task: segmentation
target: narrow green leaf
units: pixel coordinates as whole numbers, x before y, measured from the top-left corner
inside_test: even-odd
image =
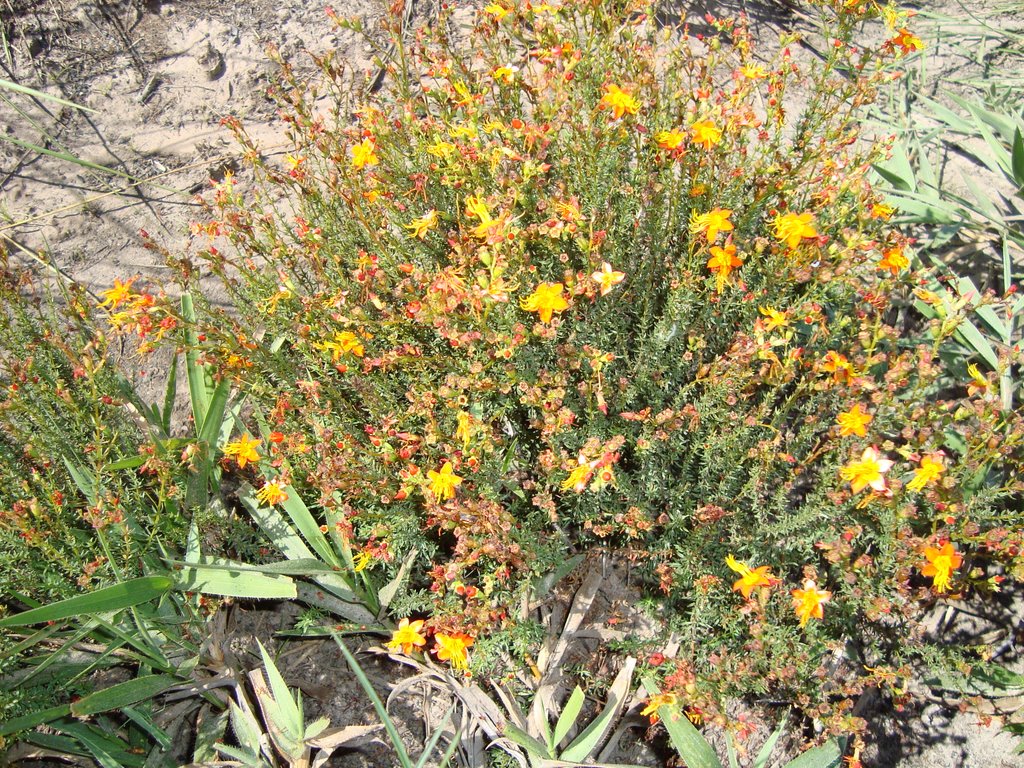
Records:
[[[146,732],[158,746],[162,750],[168,750],[173,746],[173,742],[168,734],[155,723],[150,715],[133,706],[120,707],[120,712]]]
[[[843,752],[843,747],[833,739],[820,746],[803,753],[793,760],[786,764],[785,768],[837,768],[841,763]]]
[[[364,691],[370,699],[388,735],[395,750],[402,768],[415,768],[392,719],[382,701],[354,656],[344,643],[338,633],[332,631],[332,636]]]
[[[957,327],[956,334],[962,337],[963,341],[975,351],[993,370],[998,368],[998,357],[988,340],[969,319],[964,318]]]
[[[84,160],[66,152],[58,152],[5,134],[0,137],[1,141],[41,154],[57,158],[63,161],[101,172],[127,179],[131,178],[128,174],[113,168]]]
[[[503,730],[503,735],[527,751],[531,755],[543,759],[547,758],[554,759],[555,756],[550,753],[544,744],[529,734],[510,723],[505,723]]]
[[[753,768],[766,768],[773,752],[787,725],[789,720],[789,712],[787,711],[776,729],[770,735],[760,750],[755,758]]]
[[[96,114],[96,110],[52,95],[5,79],[0,79],[0,90],[5,90],[31,96],[31,97],[48,101],[70,107],[84,112]]]
[[[613,681],[608,692],[608,699],[603,710],[563,751],[559,758],[580,762],[590,758],[598,749],[610,732],[629,693],[636,662],[634,657],[627,657],[626,662]]]
[[[288,735],[299,740],[303,731],[303,716],[290,690],[273,660],[259,640],[257,642],[274,700],[285,722],[277,722],[278,727],[286,731]]]
[[[896,173],[875,163],[872,167],[881,177],[896,189],[905,192],[909,192],[913,190],[911,183]]]
[[[435,728],[429,739],[425,745],[420,757],[414,768],[425,768],[429,758],[443,734],[444,730],[448,725],[459,705],[453,703],[440,723]]]
[[[673,746],[689,768],[723,768],[710,745],[677,706],[662,705],[658,710],[658,714],[668,733]],[[643,683],[650,697],[661,692],[652,678],[645,677]]]
[[[195,329],[196,319],[192,295],[185,291],[181,297],[182,316],[185,323],[186,369],[190,399],[196,433],[201,432],[209,404],[210,394],[212,387],[212,378],[205,367],[198,365],[199,354],[196,348],[198,344],[198,338]]]
[[[172,677],[161,675],[145,675],[90,694],[78,700],[71,705],[71,713],[78,718],[122,708],[152,698],[180,682]]]
[[[340,561],[322,532],[319,525],[297,491],[290,485],[282,489],[287,493],[287,498],[281,505],[297,529],[303,536],[312,548],[327,564],[338,566],[342,566]]]
[[[576,721],[579,715],[585,700],[585,695],[579,686],[576,686],[566,703],[559,717],[554,729],[552,745],[557,751],[557,746],[563,741]]]
[[[256,497],[255,491],[251,485],[243,484],[238,493],[239,500],[248,510],[255,521],[284,556],[291,560],[300,560],[313,559],[313,553],[275,507],[263,507]]]
[[[73,462],[68,458],[64,456],[63,461],[67,470],[71,476],[80,493],[88,499],[91,504],[97,505],[98,491],[96,478],[85,469]]]
[[[298,596],[295,582],[287,576],[263,574],[245,571],[215,569],[202,566],[189,566],[176,572],[178,590],[251,599],[294,599]]]
[[[170,368],[167,379],[162,410],[160,414],[160,425],[165,435],[170,435],[171,431],[171,418],[177,394],[177,381],[179,360],[176,355],[171,362]]]
[[[194,763],[202,763],[211,762],[216,759],[216,751],[214,745],[219,741],[223,739],[226,732],[229,716],[229,712],[225,710],[221,712],[214,712],[208,704],[201,712],[198,721],[192,759]]]
[[[61,705],[34,712],[14,718],[0,724],[0,736],[8,736],[21,731],[31,730],[36,727],[70,715],[70,705]]]
[[[1024,136],[1022,136],[1021,127],[1015,127],[1012,149],[1011,162],[1014,182],[1020,187],[1024,186]]]
[[[407,577],[409,571],[418,554],[416,550],[411,550],[403,562],[398,573],[395,578],[378,591],[378,598],[381,608],[386,608],[388,607]]]
[[[120,610],[147,602],[159,597],[169,591],[173,585],[172,579],[166,576],[148,576],[134,579],[100,589],[88,594],[74,597],[48,605],[37,608],[0,620],[0,627],[15,627],[60,620],[85,614],[97,614]]]

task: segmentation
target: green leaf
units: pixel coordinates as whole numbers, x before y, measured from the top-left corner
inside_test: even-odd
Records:
[[[354,656],[344,643],[338,633],[332,632],[332,636],[364,691],[370,699],[379,718],[384,727],[395,750],[402,768],[415,768],[409,756],[395,725],[382,701]]]
[[[70,705],[61,705],[34,712],[14,718],[0,724],[0,736],[8,736],[21,731],[30,730],[38,726],[70,715]]]
[[[5,90],[19,93],[30,96],[34,98],[48,101],[70,107],[84,112],[96,114],[96,110],[52,95],[5,79],[0,79],[0,90]]]
[[[181,297],[182,318],[185,322],[186,368],[190,399],[196,433],[201,433],[209,404],[212,378],[208,370],[199,364],[198,342],[198,338],[195,329],[196,319],[192,295],[186,291]]]
[[[145,675],[90,694],[78,700],[71,705],[71,713],[78,718],[122,708],[152,698],[180,682],[172,677],[161,675]]]
[[[608,700],[603,710],[561,754],[561,759],[572,760],[579,762],[586,760],[598,749],[610,732],[629,693],[636,661],[633,657],[627,657],[625,664],[616,676],[608,692]]]
[[[148,576],[134,579],[100,589],[88,594],[74,597],[34,609],[0,620],[0,627],[19,627],[43,622],[56,621],[81,615],[105,613],[120,610],[154,600],[169,591],[173,585],[172,579],[167,576]]]
[[[840,765],[843,753],[843,746],[833,739],[820,746],[807,751],[788,763],[784,768],[835,768]]]
[[[296,739],[300,739],[303,731],[303,717],[295,699],[273,660],[269,655],[261,642],[256,640],[261,654],[273,697],[281,714],[284,718],[284,722],[277,722],[278,727],[286,731],[289,736]]]
[[[1018,187],[1024,187],[1024,137],[1019,126],[1015,128],[1012,150],[1011,165],[1012,166],[1013,178]]]
[[[226,731],[230,712],[226,710],[216,713],[208,706],[201,711],[198,721],[192,759],[194,763],[213,762],[216,758],[215,743],[223,739]]]
[[[179,590],[193,592],[251,599],[295,599],[297,595],[295,582],[287,576],[262,574],[249,571],[229,570],[192,565],[175,572],[178,580],[176,585]]]
[[[340,566],[340,561],[322,532],[319,525],[298,493],[291,485],[283,487],[288,497],[281,505],[295,526],[313,549],[323,560],[331,565]]]
[[[773,752],[789,721],[789,712],[787,711],[776,729],[771,734],[759,751],[755,759],[753,768],[766,768]]]
[[[418,554],[416,550],[411,550],[402,564],[398,573],[395,578],[378,591],[378,600],[382,609],[388,607],[406,578],[410,569]]]
[[[896,189],[901,191],[908,192],[913,191],[913,187],[911,183],[896,173],[883,167],[878,164],[873,164],[873,169],[886,181]]]
[[[723,768],[712,748],[706,740],[676,705],[662,705],[658,710],[659,717],[669,734],[671,743],[688,768]],[[657,685],[651,677],[644,677],[643,684],[650,696],[656,696],[660,691]]]
[[[510,723],[505,723],[503,730],[503,735],[523,748],[531,755],[542,759],[549,758],[554,759],[555,756],[549,752],[546,746],[534,737]]]
[[[554,729],[551,747],[552,746],[555,750],[562,741],[575,723],[580,713],[585,700],[585,695],[578,685],[573,691],[566,703],[559,717]]]

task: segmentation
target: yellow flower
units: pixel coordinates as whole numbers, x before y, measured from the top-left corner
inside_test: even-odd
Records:
[[[453,154],[458,148],[452,143],[439,140],[427,147],[427,153],[440,158],[447,158]]]
[[[373,560],[374,558],[371,552],[364,550],[357,553],[353,556],[353,568],[354,572],[360,572],[366,569]]]
[[[462,671],[468,669],[468,648],[473,645],[473,638],[463,633],[447,634],[438,632],[435,636],[435,650],[437,657],[440,661],[449,661],[453,670]]]
[[[908,490],[919,492],[936,480],[942,475],[945,470],[943,459],[944,455],[940,452],[935,452],[924,455],[921,459],[919,467],[915,471],[914,477],[906,486]]]
[[[873,416],[864,411],[860,403],[853,406],[849,411],[838,414],[837,419],[837,423],[840,427],[839,436],[851,436],[855,435],[861,437],[866,436],[866,427],[873,420]]]
[[[601,270],[592,273],[591,278],[600,285],[600,295],[605,297],[613,288],[613,287],[624,280],[625,274],[621,272],[614,271],[608,262],[602,262]]]
[[[491,3],[483,7],[484,11],[495,16],[497,20],[501,21],[509,12],[510,10],[496,3]]]
[[[691,234],[705,234],[709,243],[713,243],[716,239],[719,232],[728,232],[733,230],[734,226],[729,220],[733,210],[716,208],[705,214],[691,213],[689,228]]]
[[[641,716],[649,716],[652,725],[657,723],[659,719],[659,709],[664,706],[676,706],[678,701],[677,695],[673,693],[660,693],[651,697],[648,701],[646,707],[640,712]]]
[[[803,589],[792,590],[793,603],[795,611],[800,620],[800,625],[805,626],[810,618],[823,619],[823,604],[831,599],[832,592],[824,590],[819,590],[814,580],[808,579],[804,581]]]
[[[910,266],[910,260],[904,253],[902,247],[897,246],[883,251],[883,257],[877,264],[878,269],[883,270],[887,270],[894,276],[898,275],[901,271]]]
[[[403,618],[400,622],[399,627],[393,633],[391,641],[385,644],[386,648],[396,653],[400,651],[409,656],[415,649],[425,646],[426,638],[421,632],[425,620],[417,620],[410,622],[408,618]]]
[[[734,269],[742,266],[743,262],[736,254],[736,249],[729,238],[723,247],[715,246],[710,247],[711,258],[707,261],[707,268],[716,275],[716,291],[721,293],[725,284],[728,280],[731,273]]]
[[[435,228],[438,222],[438,214],[436,210],[432,209],[420,217],[403,226],[411,232],[410,237],[417,238],[423,240],[428,232]]]
[[[726,559],[726,563],[729,568],[740,575],[740,579],[734,582],[732,590],[740,592],[745,599],[749,599],[753,590],[760,587],[770,587],[775,583],[775,579],[771,575],[769,566],[762,566],[752,569],[747,565],[736,560],[730,553]]]
[[[872,205],[870,212],[871,217],[883,220],[888,220],[895,212],[895,208],[886,204],[881,203],[877,203]]]
[[[750,65],[749,64],[741,67],[740,72],[745,78],[756,80],[765,78],[767,74],[763,66],[758,64]]]
[[[331,352],[332,358],[334,362],[338,362],[343,354],[350,354],[356,357],[363,357],[365,352],[364,346],[356,334],[350,331],[336,332],[334,341],[325,342],[319,345],[321,349]]]
[[[510,65],[506,65],[495,68],[492,72],[492,77],[496,80],[508,84],[512,84],[515,78],[515,74],[518,70],[518,68]]]
[[[680,148],[683,144],[686,138],[686,134],[676,129],[665,131],[660,131],[654,135],[654,139],[659,148],[666,150],[675,150]]]
[[[479,196],[468,196],[464,203],[465,215],[478,219],[480,223],[471,230],[475,237],[486,238],[491,234],[494,227],[500,223],[492,217],[486,204]]]
[[[789,323],[788,317],[785,312],[781,312],[770,307],[759,307],[759,312],[768,319],[762,321],[766,331],[771,332],[779,328],[788,327]]]
[[[429,488],[432,494],[441,502],[454,497],[456,487],[461,484],[463,478],[453,473],[453,467],[450,461],[446,461],[439,472],[432,470],[428,471],[427,475],[430,482]]]
[[[98,305],[102,307],[107,307],[111,310],[115,309],[122,304],[128,302],[132,294],[131,287],[136,278],[131,278],[127,282],[123,282],[119,279],[115,279],[114,284],[112,288],[102,292],[100,295],[104,297],[104,301]]]
[[[375,152],[375,142],[373,138],[365,138],[360,144],[356,145],[352,148],[352,166],[357,169],[361,169],[367,166],[372,166],[378,164],[378,158]]]
[[[520,304],[523,309],[530,312],[537,312],[541,321],[545,323],[551,322],[553,312],[561,312],[568,308],[569,304],[562,295],[564,287],[562,283],[550,283],[544,282],[539,284],[531,295],[521,300]]]
[[[702,146],[706,149],[710,149],[720,142],[722,135],[722,131],[711,120],[702,120],[691,125],[692,138],[695,144]]]
[[[617,85],[610,84],[605,87],[605,92],[600,102],[601,105],[611,109],[614,119],[619,119],[625,114],[636,115],[641,104],[632,96],[618,87]]]
[[[588,462],[582,453],[578,459],[578,466],[572,469],[568,476],[561,485],[561,490],[566,491],[573,489],[579,494],[583,491],[593,472],[593,466]]]
[[[783,215],[777,216],[773,224],[776,238],[787,245],[791,249],[796,248],[803,238],[816,238],[818,234],[814,227],[814,216],[810,213],[788,213]]]
[[[850,483],[853,493],[859,493],[867,487],[871,487],[875,492],[883,492],[887,490],[884,475],[894,463],[890,460],[881,458],[876,450],[872,447],[868,447],[864,451],[860,460],[854,461],[840,469],[840,474],[842,478]]]
[[[962,563],[962,556],[956,552],[951,542],[947,542],[940,548],[926,547],[924,554],[928,562],[920,569],[923,576],[933,577],[933,587],[938,592],[947,592],[952,574]]]
[[[257,499],[266,505],[271,506],[282,503],[288,499],[288,495],[278,483],[274,481],[267,481],[257,493]]]
[[[473,417],[468,412],[460,411],[457,415],[457,426],[455,434],[456,439],[461,440],[464,448],[468,447],[471,438],[472,432]]]
[[[256,450],[261,441],[254,438],[247,433],[235,441],[225,444],[223,451],[224,455],[230,457],[234,457],[239,467],[244,468],[247,463],[254,463],[259,461],[261,457]]]

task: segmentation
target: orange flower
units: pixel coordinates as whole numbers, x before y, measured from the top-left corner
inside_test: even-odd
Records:
[[[691,125],[690,128],[692,135],[693,142],[709,150],[720,142],[722,135],[722,131],[711,120],[702,120]]]
[[[810,618],[823,619],[823,604],[831,599],[832,592],[824,590],[819,590],[814,580],[808,579],[804,581],[803,589],[796,589],[792,591],[794,609],[800,621],[800,626],[805,626]]]
[[[410,622],[408,618],[403,618],[400,622],[399,627],[393,633],[391,641],[385,644],[386,648],[396,653],[400,651],[409,656],[414,650],[425,646],[426,638],[421,632],[425,620],[417,620]]]
[[[773,223],[776,238],[787,245],[791,249],[797,248],[803,238],[816,238],[818,234],[814,227],[814,216],[810,213],[789,213],[776,217]]]
[[[594,471],[594,465],[586,460],[586,457],[581,453],[578,459],[578,465],[571,470],[568,476],[561,485],[561,490],[566,491],[572,489],[579,493],[585,490],[586,486]]]
[[[346,354],[350,354],[356,357],[363,357],[365,352],[365,347],[353,331],[342,331],[336,333],[333,341],[324,342],[319,345],[320,348],[331,353],[332,359],[335,363],[339,362],[342,356]]]
[[[608,262],[602,262],[601,270],[593,272],[591,278],[600,285],[600,295],[605,297],[613,288],[613,287],[624,280],[625,274],[621,272],[614,271]]]
[[[378,164],[379,159],[375,153],[376,146],[373,138],[367,137],[361,143],[352,147],[352,166],[356,169],[361,169],[367,166],[372,166]]]
[[[611,84],[605,86],[605,92],[600,102],[600,106],[610,108],[614,119],[620,119],[624,114],[637,115],[640,104],[633,96],[619,88],[617,85]]]
[[[940,451],[927,454],[922,457],[919,466],[915,471],[914,477],[906,486],[908,490],[918,492],[922,490],[941,476],[945,469],[943,460],[945,455]]]
[[[691,234],[705,234],[709,243],[713,243],[716,239],[719,232],[728,232],[733,230],[734,226],[729,220],[733,210],[716,208],[705,214],[691,213],[689,228]]]
[[[564,287],[562,283],[549,283],[545,282],[539,284],[531,295],[521,300],[520,305],[524,310],[538,313],[541,321],[545,323],[551,322],[552,313],[564,311],[570,306],[562,294]]]
[[[874,447],[868,447],[864,451],[860,460],[853,461],[839,470],[842,478],[850,483],[853,493],[859,493],[867,487],[871,487],[875,491],[883,494],[887,489],[884,475],[894,463],[890,460],[881,458]]]
[[[839,432],[840,436],[850,436],[855,435],[861,437],[866,436],[866,427],[873,420],[873,416],[864,411],[860,403],[853,406],[849,411],[841,413],[837,416],[837,422],[840,428]]]
[[[462,671],[468,669],[468,648],[472,646],[474,641],[472,637],[460,632],[452,634],[440,633],[435,634],[435,652],[439,661],[449,661],[453,670]]]
[[[716,291],[721,293],[725,284],[728,280],[731,273],[734,269],[742,266],[743,261],[736,256],[736,248],[729,237],[723,247],[715,246],[710,247],[711,258],[707,262],[707,268],[716,275]]]
[[[893,276],[897,276],[902,270],[910,266],[910,260],[904,253],[901,247],[897,246],[883,251],[883,258],[877,263],[877,268],[881,270],[888,270]]]
[[[239,468],[244,469],[247,463],[254,463],[259,461],[261,457],[256,450],[261,441],[254,438],[246,432],[242,437],[235,441],[227,443],[223,449],[224,456],[234,457],[237,463]]]
[[[744,598],[749,600],[751,594],[754,589],[762,587],[770,587],[777,582],[771,575],[769,566],[762,566],[752,569],[747,565],[736,560],[730,553],[726,559],[726,563],[729,568],[741,576],[734,584],[731,590],[740,592]]]
[[[962,563],[962,556],[954,550],[952,543],[946,542],[940,549],[930,546],[926,547],[924,554],[928,562],[921,569],[922,575],[933,578],[933,586],[936,591],[941,593],[947,591],[952,574]]]
[[[430,481],[429,489],[434,496],[441,502],[454,497],[456,487],[461,484],[463,478],[455,474],[452,465],[450,461],[446,461],[439,472],[432,470],[428,471],[427,476]]]
[[[899,48],[901,57],[902,56],[924,48],[924,44],[922,40],[905,28],[900,28],[896,36],[887,42],[890,48]]]
[[[833,374],[834,380],[838,383],[848,382],[855,372],[854,367],[844,355],[830,350],[823,359],[821,366],[823,370]]]

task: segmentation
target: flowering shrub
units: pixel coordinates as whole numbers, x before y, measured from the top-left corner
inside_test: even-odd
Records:
[[[866,684],[880,684],[926,643],[917,619],[942,594],[995,590],[1009,567],[1019,577],[1020,518],[1008,501],[1019,493],[1021,417],[992,391],[994,381],[943,361],[944,346],[967,310],[956,307],[928,326],[908,314],[917,281],[910,242],[886,224],[892,212],[872,191],[867,175],[883,149],[859,138],[857,115],[887,79],[885,61],[915,47],[903,15],[868,1],[823,7],[829,33],[827,59],[806,70],[793,59],[788,38],[770,63],[757,58],[743,20],[706,19],[701,30],[665,28],[650,2],[490,3],[478,13],[468,40],[455,44],[448,14],[406,46],[397,28],[392,92],[359,104],[351,125],[341,70],[329,54],[318,61],[323,78],[303,83],[285,61],[278,99],[290,147],[282,165],[263,154],[238,121],[228,121],[245,150],[246,174],[217,182],[183,279],[211,269],[225,280],[232,310],[205,307],[194,331],[202,363],[243,390],[255,412],[250,434],[235,434],[224,455],[273,505],[290,485],[314,510],[336,546],[352,550],[363,578],[384,582],[413,549],[420,554],[408,590],[393,604],[401,625],[391,644],[406,653],[427,649],[461,670],[477,637],[514,627],[513,605],[568,554],[606,547],[635,562],[683,643],[679,661],[661,666],[665,693],[710,716],[720,711],[722,696],[772,691],[849,729],[844,701]],[[878,49],[861,47],[854,36],[864,19],[882,14],[894,31]],[[842,649],[854,663],[838,681],[829,665]]]

